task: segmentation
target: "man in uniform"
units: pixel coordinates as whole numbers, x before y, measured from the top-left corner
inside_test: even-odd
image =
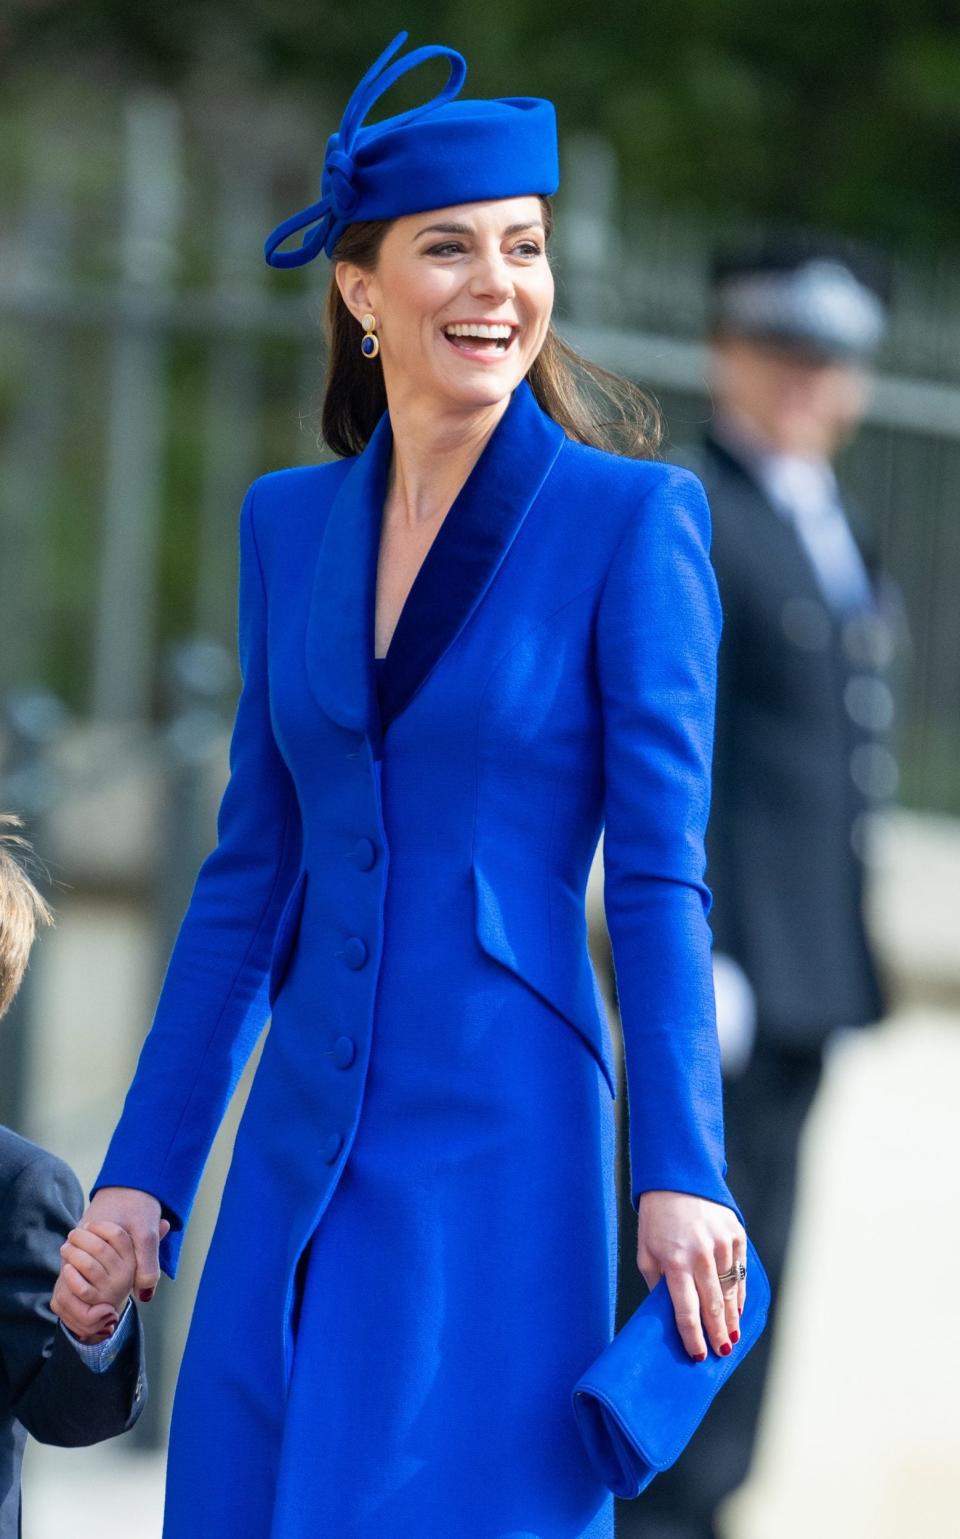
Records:
[[[886,281],[871,255],[797,238],[717,257],[712,272],[711,366],[714,419],[693,464],[706,484],[713,518],[712,554],[725,616],[720,649],[713,793],[707,846],[718,1022],[724,1064],[728,1177],[777,1296],[790,1229],[800,1135],[820,1080],[824,1046],[837,1030],[873,1023],[885,1013],[885,993],[864,923],[864,872],[872,808],[892,795],[898,775],[887,739],[895,705],[889,676],[900,609],[895,588],[880,572],[865,531],[838,485],[832,462],[861,422],[869,394],[868,365],[885,331]],[[621,1507],[619,1532],[651,1539],[715,1539],[715,1508],[746,1477],[750,1462],[772,1336],[768,1331],[718,1397],[686,1453],[629,1509]],[[639,1301],[636,1295],[620,1301],[624,1316]]]

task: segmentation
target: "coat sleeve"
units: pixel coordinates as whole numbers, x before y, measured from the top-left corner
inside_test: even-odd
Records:
[[[708,881],[716,901],[710,913],[715,952],[724,952],[741,961],[745,956],[735,837],[736,796],[738,783],[737,762],[743,667],[749,656],[744,637],[748,612],[749,590],[729,527],[725,529],[717,496],[712,501],[711,561],[718,583],[723,616],[723,629],[717,659],[716,714],[710,816],[706,839]]]
[[[701,483],[690,471],[658,465],[656,479],[622,536],[601,592],[597,625],[597,663],[603,715],[605,793],[604,894],[622,1022],[628,1095],[632,1202],[636,1209],[642,1191],[662,1188],[696,1194],[739,1210],[725,1183],[721,1080],[711,962],[710,892],[705,883],[705,833],[709,809],[718,647],[722,621],[717,584],[709,558],[710,513]]]
[[[80,1216],[83,1192],[69,1168],[54,1157],[40,1156],[18,1172],[4,1193],[0,1229],[0,1355],[9,1389],[11,1414],[39,1441],[64,1446],[85,1446],[122,1433],[134,1424],[143,1409],[146,1394],[142,1362],[142,1328],[138,1317],[127,1341],[107,1370],[97,1374],[87,1367],[60,1328],[48,1305],[60,1268],[59,1247]]]
[[[274,738],[268,694],[265,585],[254,524],[257,483],[253,483],[241,510],[238,638],[242,685],[230,744],[230,774],[217,817],[217,843],[201,867],[169,959],[153,1021],[103,1165],[92,1190],[115,1184],[148,1191],[159,1199],[173,1228],[161,1245],[161,1267],[175,1277],[182,1236],[209,1151],[233,1091],[268,1016],[267,979],[276,925],[300,864],[302,835],[296,789]]]

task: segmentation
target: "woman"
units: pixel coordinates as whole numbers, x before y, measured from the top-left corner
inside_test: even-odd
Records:
[[[614,1302],[613,1077],[605,1021],[585,942],[584,887],[604,817],[607,899],[627,1045],[640,1266],[649,1283],[666,1272],[690,1356],[732,1350],[739,1295],[719,1280],[744,1254],[744,1234],[725,1180],[704,864],[719,603],[708,557],[709,515],[699,483],[684,471],[603,451],[549,328],[553,294],[544,223],[558,181],[554,109],[539,99],[456,102],[466,65],[448,48],[421,49],[390,65],[403,33],[362,80],[327,148],[322,199],[268,239],[267,256],[278,267],[333,255],[332,348],[324,431],[341,461],[264,476],[249,491],[241,516],[240,646],[244,675],[216,849],[204,863],[168,969],[155,1020],[89,1210],[128,1226],[141,1249],[147,1291],[161,1213],[174,1225],[159,1254],[170,1277],[204,1159],[240,1071],[270,1010],[273,1020],[243,1120],[182,1366],[171,1440],[165,1539],[595,1539],[612,1534],[612,1503],[578,1444],[569,1391],[611,1335]],[[425,107],[364,127],[366,112],[401,73],[438,54],[451,61],[448,85]],[[282,241],[307,227],[304,244],[285,252]]]

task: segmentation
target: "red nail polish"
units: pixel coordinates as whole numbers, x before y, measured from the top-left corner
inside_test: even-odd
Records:
[[[694,1359],[695,1362],[704,1362],[707,1357],[707,1352],[702,1353],[697,1355]]]
[[[736,1330],[730,1332],[730,1338],[731,1342],[735,1344],[739,1341],[740,1337],[740,1332]]]
[[[153,1296],[154,1289],[139,1290],[138,1297],[139,1301],[145,1303],[150,1302]]]
[[[730,1342],[726,1342],[721,1345],[719,1349],[721,1355],[725,1356],[730,1355],[732,1348]]]

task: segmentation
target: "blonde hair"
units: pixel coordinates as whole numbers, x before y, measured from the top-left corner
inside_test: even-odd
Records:
[[[0,1018],[7,1012],[18,990],[26,969],[38,922],[48,925],[54,924],[52,912],[12,851],[30,852],[30,845],[24,837],[9,830],[23,826],[21,819],[14,814],[0,814]]]

